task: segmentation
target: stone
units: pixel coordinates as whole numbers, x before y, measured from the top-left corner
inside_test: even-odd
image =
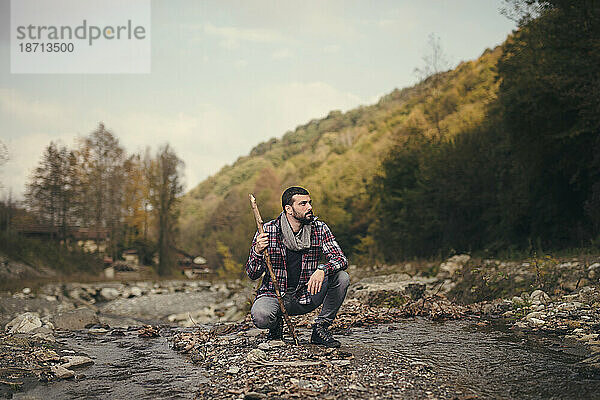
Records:
[[[93,364],[94,362],[91,358],[84,356],[65,356],[60,359],[64,363],[60,365],[62,366],[62,367],[67,369],[75,367],[81,367]]]
[[[256,328],[252,328],[247,331],[245,331],[245,335],[249,337],[256,337],[260,335],[263,331],[264,330]]]
[[[263,342],[258,345],[258,349],[263,350],[268,350],[270,347],[268,342]]]
[[[512,302],[514,306],[518,307],[522,307],[526,305],[526,301],[521,297],[515,296],[512,298]]]
[[[540,319],[543,317],[542,313],[535,311],[536,312],[532,312],[526,315],[526,320],[529,321],[534,318]]]
[[[588,271],[588,275],[587,275],[590,280],[593,280],[597,278],[598,276],[597,272],[594,268],[593,270]]]
[[[100,297],[104,300],[106,301],[110,301],[115,299],[120,296],[119,295],[119,291],[115,288],[110,287],[106,287],[101,289],[100,293]]]
[[[595,270],[599,268],[600,268],[600,263],[595,263],[591,264],[588,268],[588,270]]]
[[[265,352],[259,349],[252,349],[246,356],[246,361],[250,363],[260,364],[263,363],[267,362],[267,357]]]
[[[32,338],[40,339],[49,342],[55,342],[56,340],[53,334],[52,333],[42,332],[35,332],[32,336]]]
[[[239,367],[235,366],[231,366],[226,372],[226,373],[231,374],[235,374],[239,373],[240,369]]]
[[[143,293],[141,288],[137,287],[138,286],[134,286],[130,288],[130,293],[132,297],[138,297],[142,296]]]
[[[100,322],[95,312],[88,308],[84,307],[58,314],[53,319],[53,324],[57,330],[75,330],[84,329],[88,325],[101,323]]]
[[[21,333],[29,333],[42,326],[42,323],[37,313],[27,312],[16,317],[12,320],[5,326],[5,330],[10,334]]]
[[[100,334],[105,334],[111,331],[105,328],[100,327],[98,328],[92,328],[88,329],[88,333],[102,335]]]
[[[267,398],[267,397],[265,394],[257,392],[246,392],[244,396],[244,400],[259,400]]]
[[[550,297],[544,292],[543,291],[538,289],[531,293],[530,298],[532,303],[535,304],[549,304],[551,301]]]
[[[107,279],[114,279],[115,275],[115,271],[113,267],[109,267],[105,269],[104,270],[104,274]]]
[[[456,255],[450,258],[445,262],[440,265],[440,272],[445,272],[451,276],[455,274],[459,270],[472,258],[468,255],[464,254],[462,255]]]
[[[50,368],[52,373],[58,378],[61,379],[65,379],[72,378],[75,374],[74,372],[68,369],[67,369],[60,365],[52,365]]]
[[[22,289],[22,293],[27,295],[28,294],[32,293],[31,292],[31,289],[27,287],[26,287]]]
[[[545,321],[540,319],[534,318],[532,318],[528,320],[528,321],[535,326],[540,326],[545,324],[547,322]]]

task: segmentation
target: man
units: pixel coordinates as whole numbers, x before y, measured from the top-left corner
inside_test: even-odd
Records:
[[[313,213],[312,202],[308,190],[295,186],[285,190],[282,195],[282,213],[275,219],[264,224],[264,234],[255,233],[246,267],[246,271],[250,279],[257,280],[266,269],[266,264],[263,253],[268,250],[274,273],[278,282],[285,307],[289,315],[298,315],[308,313],[323,304],[322,310],[314,322],[311,339],[311,343],[332,347],[340,347],[340,342],[332,337],[328,329],[335,317],[345,297],[349,283],[349,276],[346,271],[348,264],[347,260],[326,223],[317,220]],[[267,271],[251,310],[251,315],[254,323],[258,328],[269,329],[268,340],[278,340],[282,339],[283,325],[282,314],[269,273]],[[319,258],[323,254],[328,262],[319,265]]]

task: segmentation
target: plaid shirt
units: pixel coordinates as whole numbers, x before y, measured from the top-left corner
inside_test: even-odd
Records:
[[[324,265],[326,274],[331,274],[347,268],[348,262],[330,229],[324,222],[313,220],[311,232],[311,246],[302,256],[301,272],[299,282],[299,304],[310,304],[310,295],[307,289],[307,283],[311,276],[317,269],[320,255],[326,255],[327,261]],[[283,235],[281,230],[280,219],[284,216],[283,212],[277,219],[268,222],[263,225],[265,233],[269,236],[267,251],[268,251],[274,273],[277,279],[282,297],[287,288],[286,248],[283,242]],[[255,280],[266,272],[256,298],[267,296],[275,297],[275,290],[266,266],[265,257],[254,250],[258,234],[258,230],[253,239],[248,260],[245,267],[246,272],[250,279]]]

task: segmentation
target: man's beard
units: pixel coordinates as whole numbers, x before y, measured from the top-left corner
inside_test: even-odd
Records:
[[[310,224],[313,220],[315,215],[311,212],[313,211],[308,212],[304,215],[300,215],[302,214],[296,212],[296,210],[293,210],[293,217],[303,224],[304,225]]]

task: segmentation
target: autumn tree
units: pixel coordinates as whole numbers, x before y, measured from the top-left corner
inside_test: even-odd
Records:
[[[41,222],[60,228],[60,237],[64,239],[67,235],[67,229],[73,218],[72,205],[76,168],[76,156],[64,146],[60,146],[52,141],[46,148],[38,165],[33,172],[27,185],[25,196],[27,205],[38,217]]]
[[[125,185],[125,173],[124,169],[125,153],[117,138],[100,123],[97,129],[82,140],[77,154],[80,161],[80,176],[79,209],[82,222],[96,227],[96,229],[108,228],[110,236],[110,255],[116,258],[117,254],[117,244],[121,239],[121,228],[123,193]]]
[[[166,144],[158,149],[156,155],[152,158],[148,156],[144,159],[146,179],[148,183],[150,204],[157,217],[158,241],[157,245],[159,258],[158,273],[165,276],[175,261],[173,251],[177,225],[179,196],[183,193],[182,176],[182,170],[185,163],[178,157],[170,146]]]

